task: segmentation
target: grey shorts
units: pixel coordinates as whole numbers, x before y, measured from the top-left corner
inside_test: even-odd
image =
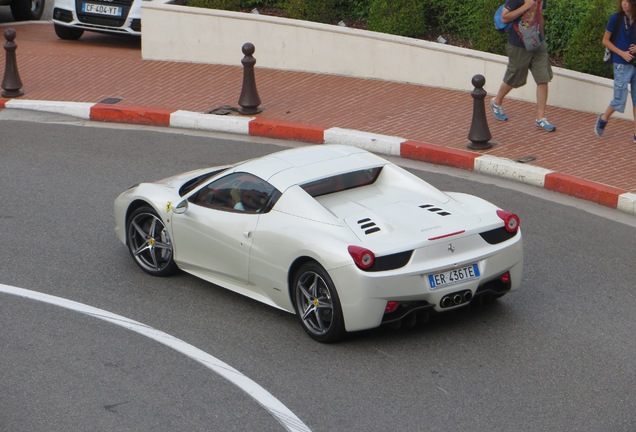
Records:
[[[520,87],[526,84],[528,72],[530,70],[536,83],[539,84],[547,83],[552,80],[553,74],[549,60],[545,40],[537,51],[527,51],[525,48],[507,44],[508,64],[503,81],[508,85],[514,88]]]

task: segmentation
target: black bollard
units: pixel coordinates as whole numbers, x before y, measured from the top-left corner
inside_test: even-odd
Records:
[[[241,114],[250,115],[259,113],[262,111],[258,107],[261,103],[256,86],[254,68],[256,61],[253,56],[255,49],[254,45],[251,43],[245,43],[242,48],[242,51],[245,57],[240,61],[243,65],[243,82],[241,94],[238,103],[241,107],[237,110]]]
[[[484,100],[487,93],[483,88],[485,84],[485,76],[478,74],[473,77],[471,82],[475,88],[471,94],[473,98],[473,114],[471,126],[468,136],[469,142],[467,147],[476,150],[483,150],[491,148],[494,144],[489,141],[492,137],[490,132],[485,112],[485,107]]]
[[[17,46],[14,40],[16,36],[16,31],[11,28],[5,31],[4,34],[6,41],[4,48],[6,52],[5,68],[4,77],[2,83],[3,93],[2,91],[2,96],[6,98],[10,98],[23,95],[25,93],[21,90],[22,84],[18,71],[15,50],[16,52]]]

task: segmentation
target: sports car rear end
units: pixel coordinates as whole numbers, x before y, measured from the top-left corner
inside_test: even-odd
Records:
[[[470,303],[474,297],[485,295],[500,296],[519,287],[522,279],[523,257],[522,236],[515,216],[478,197],[457,193],[419,193],[402,180],[403,189],[392,188],[394,181],[406,174],[395,167],[385,166],[379,178],[374,184],[316,198],[322,205],[339,218],[343,219],[359,239],[359,246],[374,255],[374,262],[368,269],[352,265],[328,270],[336,286],[347,287],[339,290],[347,330],[351,331],[375,327],[383,323],[399,320],[419,310],[447,311]]]

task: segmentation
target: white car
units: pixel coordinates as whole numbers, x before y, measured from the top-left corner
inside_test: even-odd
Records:
[[[137,36],[141,36],[141,0],[54,0],[52,19],[56,35],[61,39],[70,40],[79,39],[85,31]]]
[[[333,342],[352,332],[406,320],[411,323],[418,314],[447,311],[466,305],[479,296],[498,297],[521,286],[524,251],[518,217],[478,197],[460,193],[445,193],[389,161],[359,148],[336,145],[315,145],[286,150],[229,166],[201,169],[154,182],[135,185],[117,197],[114,204],[117,238],[126,244],[135,262],[147,273],[158,276],[170,275],[179,269],[246,296],[297,315],[305,331],[318,342]]]

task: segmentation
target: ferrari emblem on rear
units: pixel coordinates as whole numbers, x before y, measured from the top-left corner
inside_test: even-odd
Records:
[[[452,253],[454,253],[455,249],[455,247],[451,244],[449,244],[447,250]]]

